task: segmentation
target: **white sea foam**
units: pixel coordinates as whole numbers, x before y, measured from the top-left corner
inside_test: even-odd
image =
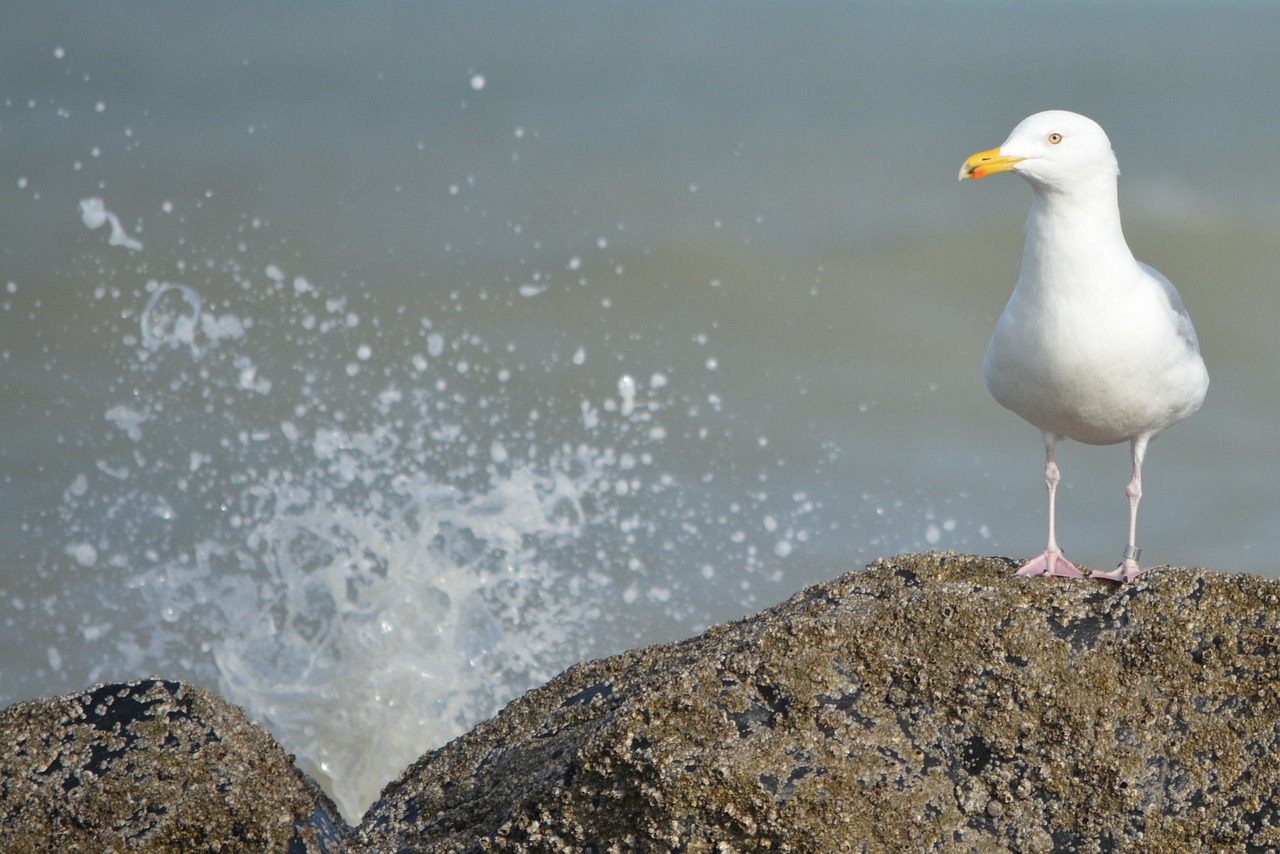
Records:
[[[185,285],[151,280],[146,285],[151,294],[143,309],[140,320],[141,344],[149,351],[186,347],[193,356],[199,357],[222,340],[243,338],[246,332],[244,322],[235,314],[218,315],[204,310],[203,299],[197,290]],[[250,379],[248,387],[263,390]]]
[[[80,205],[83,223],[91,230],[95,230],[105,224],[110,224],[110,234],[108,240],[109,245],[120,246],[133,251],[141,251],[143,247],[142,243],[129,235],[122,225],[117,215],[106,209],[103,199],[95,197],[80,200]]]
[[[82,566],[91,567],[97,563],[98,555],[97,551],[93,545],[89,543],[76,543],[66,547],[66,553]]]
[[[158,282],[143,310],[140,325],[143,346],[153,351],[165,347],[175,348],[182,345],[197,350],[196,340],[202,309],[202,301],[198,292],[186,286]]]
[[[624,374],[619,379],[617,385],[618,390],[621,401],[621,413],[624,417],[628,417],[635,411],[636,391],[636,384],[634,378],[628,374]]]
[[[105,412],[105,418],[124,433],[134,442],[141,441],[143,434],[141,426],[151,420],[151,413],[144,411],[139,411],[124,404],[111,407]]]

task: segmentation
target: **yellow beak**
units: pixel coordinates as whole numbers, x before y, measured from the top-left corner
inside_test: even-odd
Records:
[[[972,154],[963,164],[959,173],[959,181],[968,178],[979,179],[989,174],[998,172],[1009,171],[1025,158],[1000,155],[1000,148],[996,148]]]

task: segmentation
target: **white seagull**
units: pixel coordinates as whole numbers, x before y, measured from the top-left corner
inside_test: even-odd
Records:
[[[1023,177],[1034,189],[1019,278],[992,336],[984,361],[985,383],[998,402],[1043,431],[1046,454],[1045,482],[1048,493],[1048,541],[1044,553],[1021,567],[1017,575],[1085,576],[1063,554],[1055,539],[1055,491],[1061,476],[1053,452],[1062,437],[1097,445],[1130,442],[1133,472],[1125,491],[1129,502],[1129,535],[1120,565],[1113,572],[1091,572],[1090,577],[1126,582],[1141,573],[1135,542],[1143,457],[1150,439],[1201,407],[1209,382],[1192,323],[1175,288],[1162,274],[1135,259],[1123,237],[1117,199],[1118,163],[1103,128],[1089,118],[1064,110],[1033,114],[1018,124],[1000,147],[971,155],[960,168],[960,180],[1008,171]]]

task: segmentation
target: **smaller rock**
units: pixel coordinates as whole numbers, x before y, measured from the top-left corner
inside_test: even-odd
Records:
[[[240,708],[193,684],[155,679],[100,686],[81,693],[19,703],[0,711],[0,849],[7,851],[249,851],[315,854],[339,851],[350,832],[331,800],[293,764],[291,757]]]

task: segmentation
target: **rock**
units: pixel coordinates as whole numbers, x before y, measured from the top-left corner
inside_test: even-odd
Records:
[[[741,851],[1266,851],[1280,847],[1280,584],[1255,577],[1181,568],[1152,572],[1127,585],[1063,579],[1013,577],[1013,561],[931,554],[901,557],[808,589],[777,607],[681,643],[660,645],[573,667],[470,733],[424,756],[386,789],[357,831],[349,850],[360,852]]]
[[[0,712],[0,849],[7,851],[137,851],[160,852],[240,851],[300,853],[338,851],[349,831],[332,802],[292,764],[292,758],[239,708],[194,685],[152,679],[122,684],[102,685],[82,693],[15,704]]]
[[[12,706],[0,713],[0,850],[469,852],[776,851],[1280,851],[1280,582],[1203,570],[1164,569],[1122,586],[1078,580],[1012,577],[1013,561],[930,553],[893,559],[808,589],[775,608],[680,643],[659,645],[574,667],[459,739],[423,757],[387,788],[351,838],[335,807],[244,712],[194,685],[150,679]]]

